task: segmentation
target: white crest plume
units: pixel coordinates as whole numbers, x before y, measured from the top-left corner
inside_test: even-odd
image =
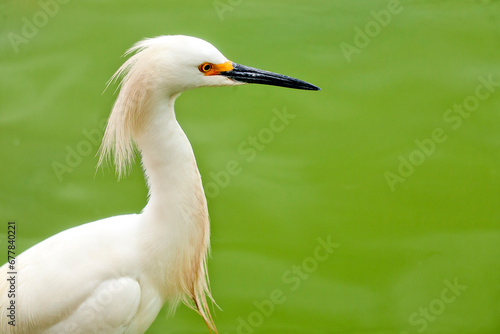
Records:
[[[154,55],[160,51],[154,46],[159,46],[165,36],[154,38],[149,38],[138,42],[125,52],[124,56],[132,55],[114,74],[107,83],[106,90],[112,82],[120,80],[119,87],[120,91],[109,118],[102,143],[99,152],[98,168],[108,157],[112,156],[116,171],[121,178],[130,167],[134,159],[135,151],[133,137],[144,125],[147,110],[154,97],[153,91],[155,82],[154,77],[154,70],[156,57]]]

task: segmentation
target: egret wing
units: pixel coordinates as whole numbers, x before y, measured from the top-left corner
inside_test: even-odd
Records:
[[[121,334],[126,332],[129,325],[136,314],[141,300],[141,289],[139,284],[135,279],[124,277],[122,278],[109,280],[102,282],[84,302],[71,314],[65,319],[56,324],[46,331],[44,334],[85,333],[106,333]]]

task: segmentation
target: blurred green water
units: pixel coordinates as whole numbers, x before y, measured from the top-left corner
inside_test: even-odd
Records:
[[[406,1],[397,6],[387,1],[214,1],[74,2],[64,3],[28,41],[13,47],[11,32],[22,36],[22,27],[43,9],[38,1],[1,2],[0,61],[0,162],[0,218],[17,222],[19,248],[24,249],[68,227],[109,216],[140,211],[147,200],[141,171],[137,165],[129,177],[117,183],[111,169],[95,172],[95,137],[100,136],[115,97],[111,89],[101,95],[107,80],[123,61],[121,53],[138,39],[164,34],[186,34],[205,38],[236,62],[295,76],[321,86],[322,92],[304,92],[264,86],[201,89],[184,93],[176,102],[177,115],[194,148],[205,186],[234,159],[242,169],[208,201],[212,224],[212,258],[209,264],[213,294],[223,311],[215,310],[220,333],[467,333],[494,334],[500,332],[500,226],[499,126],[500,86],[487,90],[480,78],[499,82],[500,6],[497,1]],[[162,312],[148,333],[207,333],[200,317],[183,306],[172,319]],[[268,127],[276,109],[296,116],[252,158],[238,151],[239,146]],[[390,188],[385,173],[397,175],[401,159],[408,161],[411,157],[420,164]],[[319,238],[329,238],[340,246],[323,261],[313,260]],[[415,141],[427,142],[437,128],[447,137],[424,156]],[[70,150],[81,151],[71,171],[58,176],[53,167],[54,161],[65,165]],[[473,103],[478,86],[481,93],[491,93],[463,113],[446,111],[456,104]],[[392,6],[397,9],[381,27],[373,18]],[[267,302],[277,290],[283,293],[271,311]],[[357,48],[348,58],[342,50],[343,42]],[[371,37],[360,37],[357,28],[370,30]],[[463,288],[455,293],[448,286],[456,283]],[[3,233],[0,247],[6,247]]]

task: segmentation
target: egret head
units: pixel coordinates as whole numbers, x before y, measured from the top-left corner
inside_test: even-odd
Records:
[[[120,92],[110,116],[101,148],[100,164],[107,155],[114,151],[115,161],[119,175],[123,174],[132,161],[133,153],[132,141],[146,130],[154,117],[155,106],[163,106],[165,101],[169,101],[172,107],[174,99],[182,92],[193,88],[209,86],[231,86],[249,83],[263,84],[308,90],[319,90],[319,87],[298,79],[238,64],[229,60],[211,44],[198,38],[179,35],[157,37],[140,41],[127,51],[126,55],[133,54],[111,78],[110,82],[122,77]]]
[[[228,60],[224,55],[211,44],[201,39],[193,37],[180,35],[171,35],[142,40],[126,53],[136,53],[124,65],[122,70],[118,74],[122,72],[132,73],[136,68],[142,76],[148,77],[148,81],[154,81],[156,88],[174,95],[189,89],[207,86],[230,86],[250,83],[265,84],[299,89],[314,90],[320,90],[317,86],[286,76],[241,65]]]

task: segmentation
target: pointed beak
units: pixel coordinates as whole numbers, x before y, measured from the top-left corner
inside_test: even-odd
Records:
[[[270,85],[305,90],[321,90],[319,87],[304,81],[287,76],[271,72],[250,67],[238,64],[233,62],[232,65],[232,69],[227,71],[220,71],[219,74],[227,77],[237,82],[250,83]]]

